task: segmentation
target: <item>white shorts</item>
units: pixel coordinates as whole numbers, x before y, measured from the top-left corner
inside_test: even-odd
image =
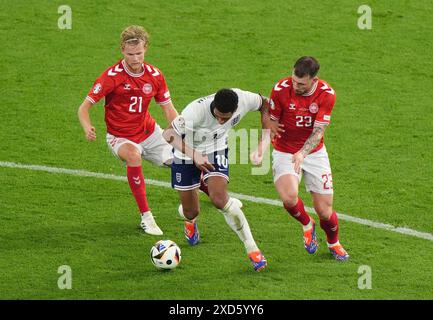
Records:
[[[289,174],[296,176],[299,182],[301,181],[302,175],[304,175],[304,182],[307,192],[313,192],[321,194],[333,194],[332,175],[328,154],[324,145],[320,150],[308,155],[304,160],[301,166],[301,173],[297,174],[294,170],[294,165],[292,162],[292,154],[273,150],[272,157],[273,155],[273,168],[274,184],[281,176]]]
[[[119,138],[107,133],[106,139],[108,147],[116,157],[120,158],[118,154],[119,149],[123,144],[127,143],[131,144],[136,147],[139,151],[142,158],[151,162],[159,166],[163,166],[165,164],[171,164],[173,157],[172,146],[166,142],[166,141],[162,136],[162,129],[156,123],[154,131],[147,139],[138,144],[132,141],[125,138]]]

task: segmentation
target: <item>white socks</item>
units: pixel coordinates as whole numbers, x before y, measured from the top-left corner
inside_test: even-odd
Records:
[[[227,223],[231,228],[238,236],[243,243],[247,252],[248,253],[259,250],[254,240],[248,223],[245,217],[243,212],[239,206],[239,203],[232,198],[229,198],[229,200],[223,209],[218,211],[222,212]]]
[[[178,208],[178,212],[181,218],[185,221],[190,223],[194,223],[197,217],[193,218],[194,219],[189,219],[185,216],[183,212],[183,207],[181,203]]]
[[[312,218],[310,218],[310,222],[306,225],[304,225],[306,226],[302,225],[303,229],[304,232],[310,230],[313,226],[313,222]]]
[[[340,243],[338,240],[337,242],[333,244],[329,244],[327,241],[327,244],[328,248],[332,248],[333,247],[341,245],[340,244]]]

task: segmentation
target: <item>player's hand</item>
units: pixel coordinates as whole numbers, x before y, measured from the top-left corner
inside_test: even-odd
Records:
[[[258,149],[251,153],[250,155],[250,159],[252,164],[257,166],[260,165],[263,159],[263,154],[260,149],[259,147]]]
[[[294,154],[292,158],[292,162],[294,163],[294,169],[297,174],[300,174],[301,170],[301,166],[304,160],[304,155],[300,152],[298,152]]]
[[[202,154],[198,152],[194,152],[194,159],[193,159],[195,164],[198,169],[207,173],[213,170],[215,170],[214,166],[210,163],[206,155],[202,155]]]
[[[253,165],[260,165],[263,160],[264,153],[266,152],[269,146],[270,142],[270,131],[269,129],[265,129],[262,133],[262,138],[260,141],[256,150],[250,154],[250,159]]]
[[[85,131],[86,137],[88,141],[95,141],[96,139],[96,131],[94,127],[92,126],[90,127],[86,130]]]
[[[276,121],[271,120],[269,124],[270,134],[271,140],[273,140],[276,138],[281,138],[281,137],[280,133],[284,133],[285,132],[284,128],[284,124],[282,124]]]

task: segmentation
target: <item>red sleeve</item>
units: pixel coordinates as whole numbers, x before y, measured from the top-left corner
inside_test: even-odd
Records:
[[[270,107],[269,114],[270,112],[270,117],[272,120],[279,121],[282,111],[282,107],[279,100],[279,93],[275,91],[275,87],[274,87],[271,93],[270,98]]]
[[[171,98],[169,90],[164,76],[161,71],[157,70],[161,73],[160,74],[158,81],[159,86],[156,94],[154,98],[155,98],[156,103],[160,105],[164,105],[171,102]]]
[[[315,119],[315,124],[324,125],[329,125],[331,118],[331,114],[336,100],[336,96],[335,91],[331,90],[334,92],[332,93],[326,92],[324,93],[325,95],[322,102],[321,102],[319,106],[319,110]]]
[[[88,100],[94,104],[114,90],[115,86],[115,82],[113,78],[114,77],[109,77],[105,71],[101,76],[96,79],[93,85],[86,98]]]

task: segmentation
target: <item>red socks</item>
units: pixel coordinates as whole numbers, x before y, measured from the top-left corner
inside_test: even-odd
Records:
[[[134,196],[141,214],[145,212],[150,211],[147,200],[145,186],[145,181],[142,172],[142,166],[134,167],[127,166],[127,177],[129,184],[131,190]]]
[[[335,210],[330,217],[331,218],[327,221],[320,219],[320,224],[321,228],[325,231],[327,238],[327,242],[330,244],[336,244],[339,240],[338,233],[339,229],[338,218]],[[306,226],[310,221],[310,217],[306,212],[302,201],[299,197],[297,204],[293,207],[288,207],[285,203],[284,205],[285,209],[297,220],[303,225]]]
[[[298,200],[297,204],[293,207],[288,207],[284,202],[284,206],[287,211],[297,220],[303,225],[306,226],[310,222],[310,218],[308,214],[306,213],[303,202],[302,201],[298,196]]]
[[[327,236],[327,242],[330,244],[334,244],[338,242],[339,241],[338,236],[339,225],[338,224],[338,218],[336,212],[334,211],[331,216],[329,220],[327,221],[320,219],[320,225],[321,227],[325,232]]]

